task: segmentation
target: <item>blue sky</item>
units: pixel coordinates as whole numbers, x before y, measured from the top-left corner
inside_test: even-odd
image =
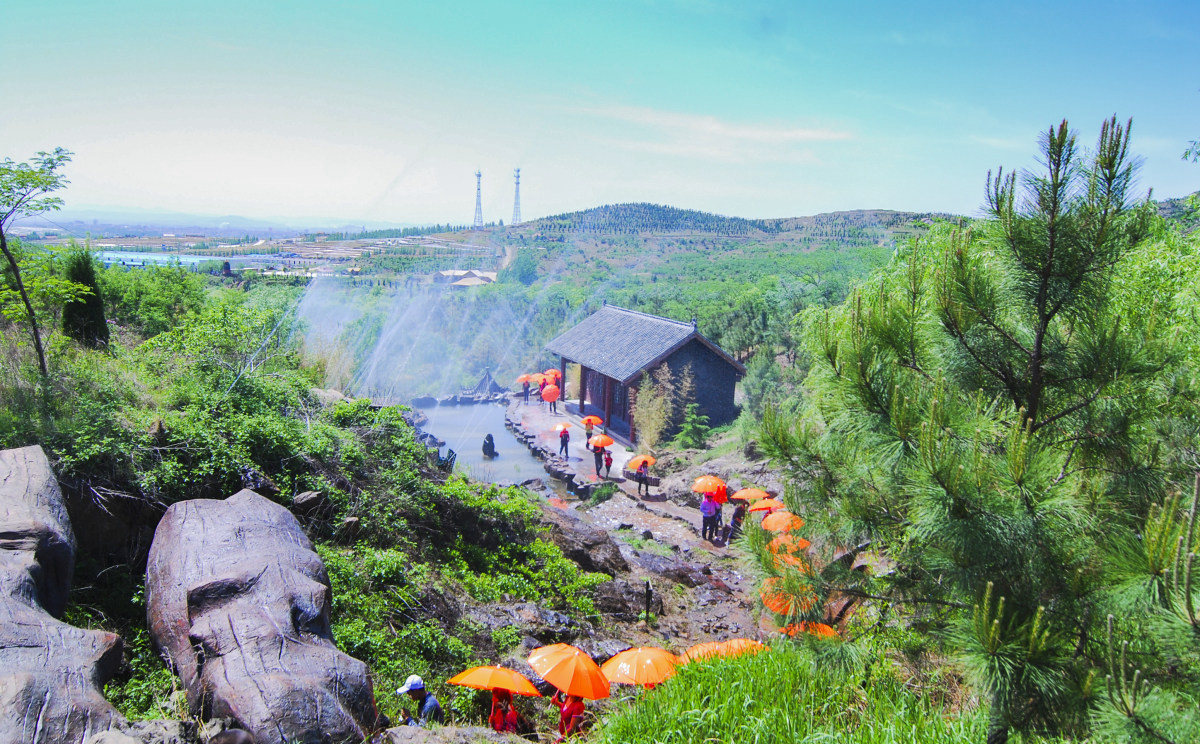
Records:
[[[854,3],[669,1],[473,3],[333,2],[82,2],[9,0],[4,15],[0,78],[6,113],[0,115],[0,155],[20,159],[58,145],[75,151],[67,206],[138,208],[316,221],[469,222],[474,212],[474,169],[482,169],[485,219],[510,219],[513,168],[522,167],[522,211],[527,218],[615,202],[650,201],[749,217],[794,216],[841,209],[876,208],[977,213],[988,168],[1032,166],[1038,132],[1066,117],[1088,145],[1108,115],[1134,118],[1134,150],[1146,159],[1141,184],[1162,198],[1200,190],[1200,165],[1179,160],[1189,140],[1200,138],[1200,2],[1159,2]]]

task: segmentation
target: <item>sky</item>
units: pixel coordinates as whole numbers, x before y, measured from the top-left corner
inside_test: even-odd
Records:
[[[979,214],[988,169],[1035,166],[1038,134],[1065,118],[1090,146],[1106,117],[1133,118],[1132,149],[1145,159],[1139,184],[1164,199],[1200,190],[1200,164],[1180,160],[1190,140],[1200,139],[1200,1],[950,2],[718,2],[710,0],[618,0],[594,2],[304,2],[6,0],[0,39],[0,156],[20,160],[58,145],[73,151],[67,208],[173,211],[308,223],[470,223],[475,210],[475,169],[481,170],[484,219],[510,221],[513,207],[513,169],[521,167],[521,207],[525,219],[620,202],[646,201],[752,218],[795,216],[863,208]]]

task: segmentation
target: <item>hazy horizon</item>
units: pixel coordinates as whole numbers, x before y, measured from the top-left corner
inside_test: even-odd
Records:
[[[522,213],[528,219],[620,202],[651,202],[746,218],[794,217],[857,208],[978,214],[988,169],[1033,166],[1038,134],[1066,117],[1088,146],[1106,117],[1134,118],[1132,150],[1146,160],[1139,185],[1165,199],[1200,189],[1200,166],[1179,159],[1189,140],[1200,136],[1200,6],[1190,2],[1014,2],[995,8],[942,3],[845,9],[819,4],[647,0],[574,7],[535,3],[512,8],[469,2],[437,7],[368,3],[342,9],[316,3],[260,4],[127,2],[102,6],[58,0],[19,1],[7,11],[6,51],[0,61],[13,114],[0,119],[1,156],[20,160],[60,145],[75,152],[65,196],[67,209],[187,213],[306,225],[471,223],[477,167],[483,171],[484,220],[511,220],[514,167],[522,168]]]

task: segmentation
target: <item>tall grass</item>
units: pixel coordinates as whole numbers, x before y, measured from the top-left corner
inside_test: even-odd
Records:
[[[984,740],[986,733],[986,715],[981,711],[949,712],[908,690],[896,677],[877,666],[855,669],[842,664],[820,662],[815,651],[783,642],[769,652],[735,659],[720,659],[686,665],[675,678],[641,696],[629,708],[606,718],[596,733],[594,741],[628,744],[691,744],[697,742],[725,742],[743,744],[826,742],[873,744],[945,744]]]

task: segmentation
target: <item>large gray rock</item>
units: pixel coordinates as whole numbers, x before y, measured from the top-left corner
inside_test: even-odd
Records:
[[[192,500],[171,505],[155,532],[147,567],[148,622],[152,636],[183,681],[190,705],[205,718],[228,717],[254,735],[258,744],[360,741],[377,728],[379,718],[366,665],[338,651],[330,633],[330,585],[326,570],[300,526],[287,509],[246,489],[224,500]]]
[[[0,451],[0,742],[7,744],[76,744],[99,732],[122,726],[125,720],[101,695],[103,684],[115,674],[121,659],[122,641],[112,633],[75,628],[54,618],[65,609],[73,572],[75,540],[58,485],[40,446]]]
[[[629,567],[619,548],[606,531],[585,522],[579,516],[560,509],[546,507],[543,511],[545,520],[551,524],[550,538],[563,552],[566,556],[581,566],[584,570],[604,573],[614,576],[628,571]]]

